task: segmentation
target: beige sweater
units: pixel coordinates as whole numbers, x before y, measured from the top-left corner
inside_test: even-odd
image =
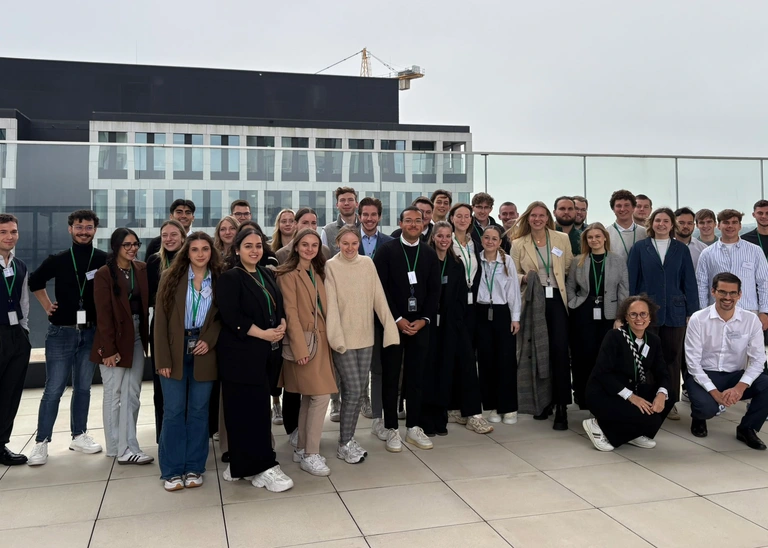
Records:
[[[342,354],[348,349],[359,349],[374,346],[374,312],[384,327],[383,346],[399,344],[400,340],[398,330],[390,311],[386,297],[373,262],[369,257],[358,255],[352,260],[346,259],[341,252],[326,263],[326,275],[325,286],[328,300],[327,329],[328,340],[332,350]]]

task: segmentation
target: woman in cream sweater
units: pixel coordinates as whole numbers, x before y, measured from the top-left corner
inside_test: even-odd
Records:
[[[337,457],[348,463],[360,463],[367,454],[353,438],[371,363],[374,341],[374,313],[384,327],[383,346],[399,344],[399,335],[375,267],[370,257],[359,255],[360,237],[358,230],[344,226],[337,235],[336,244],[341,251],[326,263],[326,279],[325,284],[328,301],[327,335],[333,354],[333,361],[336,369],[342,404],[340,422],[340,435]]]

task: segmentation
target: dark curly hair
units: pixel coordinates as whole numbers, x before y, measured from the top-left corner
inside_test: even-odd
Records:
[[[643,293],[641,294],[627,297],[620,305],[617,312],[617,318],[626,325],[626,319],[631,305],[637,302],[644,302],[647,306],[649,310],[649,325],[655,325],[657,316],[657,312],[659,308],[647,294]]]

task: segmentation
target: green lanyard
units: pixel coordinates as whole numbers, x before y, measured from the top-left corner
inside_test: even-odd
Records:
[[[259,275],[260,281],[261,281],[262,289],[265,294],[266,299],[268,304],[268,311],[271,319],[273,314],[272,309],[272,298],[271,294],[267,291],[265,282],[262,272],[257,268],[256,270]],[[314,279],[313,282],[314,284]]]
[[[87,272],[90,271],[91,262],[94,254],[95,248],[92,247],[90,258],[86,270],[86,277],[81,286],[79,275],[77,271],[77,265],[72,246],[70,249],[71,256],[73,263],[74,268],[77,282],[79,290],[80,304],[81,310],[82,308],[83,298],[84,292],[87,282]]]
[[[639,365],[643,358],[641,357],[633,360],[634,366],[635,382],[637,382],[637,373]],[[636,338],[634,334],[630,328],[626,328],[630,336],[632,343],[636,345]],[[647,335],[644,334],[643,338],[643,342],[647,345]],[[633,357],[635,354],[633,351]],[[643,355],[638,352],[638,354]]]
[[[320,312],[324,314],[324,313],[320,297],[318,292],[317,297],[317,305]],[[314,287],[317,288],[312,268],[309,269],[309,274]]]
[[[493,305],[493,290],[496,271],[498,266],[498,262],[494,261],[494,266],[492,274],[490,277],[490,283],[488,277],[488,272],[490,269],[490,265],[487,265],[487,268],[484,267],[485,279],[485,283],[489,293],[490,304]]]
[[[13,287],[14,287],[17,275],[17,270],[15,262],[11,258],[11,265],[13,268],[13,280],[9,285],[8,281],[8,277],[3,276],[6,287],[8,292],[9,300],[11,300]]]
[[[595,283],[595,293],[597,298],[600,299],[600,292],[603,280],[605,267],[605,263],[607,256],[607,252],[602,261],[599,263],[601,266],[599,278],[598,279],[596,263],[592,254],[589,255],[591,259],[593,276]]]
[[[461,245],[456,237],[454,235],[454,240],[459,247],[465,265],[467,284],[468,287],[472,287],[471,270],[472,263],[471,259],[472,253],[469,249],[469,244],[472,240],[470,238],[467,244],[467,252],[465,255],[464,249]]]
[[[544,259],[541,254],[538,246],[536,246],[536,251],[538,255],[545,267],[547,277],[548,285],[550,280],[550,240],[549,233],[547,230],[546,235],[546,254],[547,260]]]
[[[629,250],[627,247],[622,235],[623,230],[618,227],[616,222],[614,222],[613,225],[617,232],[620,240],[625,250],[627,256],[628,258]],[[637,225],[633,223],[633,230],[632,228],[633,236],[633,246],[636,242],[636,233]]]
[[[131,288],[130,292],[128,295],[129,302],[133,297],[134,283],[134,269],[132,265],[131,266],[131,278],[130,276],[131,284]]]
[[[197,327],[197,318],[199,306],[200,302],[202,298],[202,281],[201,284],[201,291],[199,292],[194,288],[193,280],[189,281],[190,288],[192,291],[192,322],[193,328]],[[210,271],[206,271],[206,275],[204,278],[208,276],[209,272]]]
[[[420,250],[420,244],[416,244],[417,250],[413,266],[413,268],[411,268],[410,262],[407,254],[405,248],[401,240],[401,247],[403,251],[409,272],[414,272],[417,266]]]
[[[448,255],[446,255],[446,259],[443,261],[443,265],[441,271],[441,284],[445,282],[443,282],[444,278],[444,274],[446,266],[448,262]]]

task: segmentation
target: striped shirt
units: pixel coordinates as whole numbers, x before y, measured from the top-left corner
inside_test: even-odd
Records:
[[[740,238],[735,244],[725,244],[720,240],[703,250],[700,255],[696,271],[700,305],[702,309],[715,302],[711,294],[711,284],[715,275],[722,272],[729,272],[739,277],[742,283],[742,296],[738,303],[739,307],[747,310],[768,313],[768,262],[760,247],[745,241]]]
[[[212,282],[210,271],[207,271],[201,286],[202,290],[199,293],[193,286],[194,273],[190,265],[188,277],[188,285],[186,294],[185,317],[185,329],[201,328],[204,323],[208,312],[213,301]],[[196,319],[194,313],[194,304],[198,302]]]

